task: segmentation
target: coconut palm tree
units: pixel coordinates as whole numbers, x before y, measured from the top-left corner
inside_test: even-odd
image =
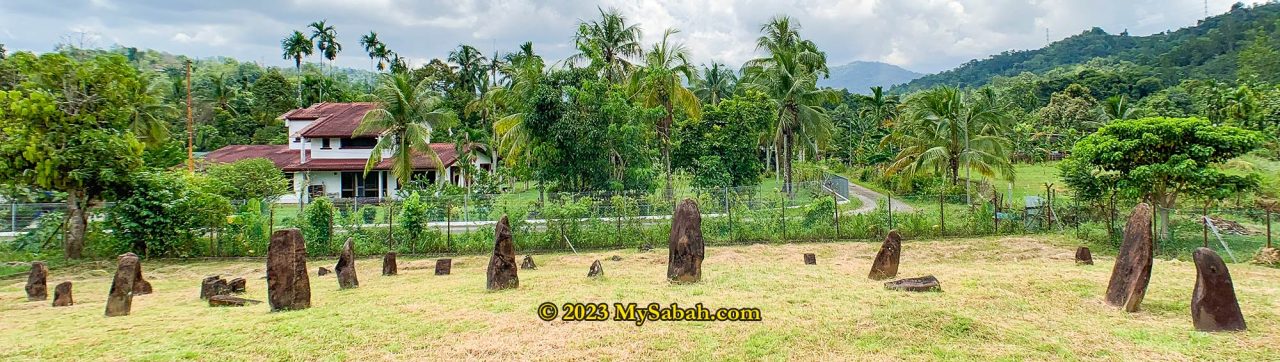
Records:
[[[367,34],[360,37],[360,43],[363,47],[371,61],[372,62],[376,62],[376,69],[380,71],[384,68],[383,58],[386,50],[385,46],[379,38],[378,40],[378,33],[371,31]]]
[[[301,32],[295,30],[292,34],[282,40],[281,44],[283,52],[283,59],[291,59],[295,61],[295,69],[300,71],[301,62],[305,56],[309,56],[313,54],[313,42]]]
[[[643,66],[632,74],[631,86],[634,91],[634,97],[647,107],[662,107],[665,113],[656,126],[660,138],[666,175],[666,196],[673,197],[673,181],[670,156],[671,128],[677,111],[697,120],[701,115],[701,103],[695,94],[683,85],[688,81],[694,79],[694,68],[689,64],[687,47],[680,43],[673,43],[669,38],[680,31],[673,29],[667,29],[659,43],[653,45],[650,51],[646,53]]]
[[[139,82],[135,87],[126,87],[129,93],[131,107],[125,108],[131,121],[130,128],[145,145],[152,147],[161,145],[169,136],[168,121],[176,117],[176,108],[163,102],[165,87],[164,82],[158,79],[159,75],[152,75],[144,74],[137,78]]]
[[[588,61],[591,67],[598,70],[602,78],[614,83],[623,82],[633,66],[628,58],[640,57],[644,51],[640,42],[642,29],[636,24],[627,24],[625,17],[614,8],[607,11],[598,8],[601,16],[599,20],[588,22],[581,22],[574,38],[575,46],[579,52],[568,58],[567,62],[574,64]]]
[[[488,60],[480,51],[470,45],[462,44],[455,50],[449,53],[447,60],[457,65],[457,71],[459,82],[458,86],[473,94],[484,93],[487,84],[486,75],[487,71],[486,67]]]
[[[215,103],[221,109],[225,111],[232,111],[228,106],[229,99],[234,96],[235,90],[228,83],[224,74],[219,73],[209,75],[209,87],[204,90],[203,98],[207,101]]]
[[[839,94],[829,89],[819,89],[816,84],[818,77],[826,73],[825,57],[812,42],[801,38],[798,33],[799,26],[786,17],[776,17],[761,27],[763,35],[757,40],[758,47],[767,51],[769,56],[748,61],[744,68],[744,87],[761,91],[774,102],[778,113],[772,125],[774,131],[770,141],[779,151],[779,160],[785,175],[784,190],[790,196],[794,196],[792,164],[796,144],[812,145],[816,148],[825,145],[830,139],[834,127],[830,116],[823,107],[824,104],[839,102]]]
[[[999,175],[1011,181],[1015,172],[1009,160],[1012,144],[1005,136],[1012,128],[1012,119],[1007,111],[1009,105],[990,88],[982,88],[968,98],[957,88],[944,86],[928,90],[914,96],[908,100],[905,111],[891,134],[884,141],[902,147],[895,159],[886,170],[886,174],[919,174],[936,173],[948,180],[953,185],[958,183],[959,170],[962,166],[967,170],[976,170],[979,174],[990,177]]]
[[[429,146],[430,131],[434,128],[447,128],[457,121],[456,115],[450,110],[439,95],[433,93],[426,82],[413,83],[408,75],[399,73],[381,75],[373,95],[379,105],[376,109],[367,113],[353,135],[379,131],[380,137],[371,151],[365,169],[365,174],[381,161],[383,152],[391,153],[391,173],[400,184],[406,184],[411,180],[413,169],[413,157],[424,156],[432,160],[438,169],[442,169],[443,165],[438,156]]]
[[[1117,95],[1106,98],[1103,103],[1103,117],[1102,122],[1114,120],[1121,120],[1133,118],[1135,111],[1130,101],[1123,95]]]
[[[731,95],[734,91],[737,82],[737,78],[733,70],[718,62],[713,62],[710,67],[703,66],[702,71],[702,76],[693,80],[693,91],[703,103],[716,105],[723,99]]]

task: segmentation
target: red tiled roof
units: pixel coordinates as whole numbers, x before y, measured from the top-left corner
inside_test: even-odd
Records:
[[[321,158],[312,158],[309,151],[307,163],[299,163],[298,150],[290,150],[287,145],[231,145],[211,152],[204,157],[206,161],[216,163],[228,163],[251,158],[266,158],[272,161],[277,167],[286,172],[307,171],[363,171],[367,162],[367,158],[343,158],[339,159]],[[434,143],[429,146],[436,152],[444,166],[450,166],[455,162],[457,157],[452,144],[446,143]],[[434,161],[422,155],[416,155],[413,159],[413,165],[415,169],[436,169]],[[378,163],[373,169],[378,170],[389,170],[391,165],[391,160],[387,158]]]
[[[289,149],[288,145],[230,145],[211,152],[206,155],[205,161],[215,163],[229,163],[241,160],[253,158],[265,158],[271,160],[277,167],[282,169],[292,166],[296,166],[300,160],[299,151]]]
[[[302,137],[351,137],[367,113],[377,108],[377,104],[369,102],[354,102],[352,103],[318,103],[304,109],[296,109],[279,116],[286,121],[313,121],[309,126],[300,132]],[[365,132],[358,136],[377,136],[380,132]]]

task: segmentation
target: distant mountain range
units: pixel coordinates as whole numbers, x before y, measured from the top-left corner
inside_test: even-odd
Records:
[[[869,93],[869,88],[875,86],[881,86],[887,89],[894,85],[903,84],[923,76],[923,74],[915,72],[888,63],[865,61],[855,61],[847,64],[830,68],[830,77],[825,79],[819,79],[818,86],[847,89],[850,93]]]

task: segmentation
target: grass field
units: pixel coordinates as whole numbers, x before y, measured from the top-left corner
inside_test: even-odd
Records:
[[[1075,266],[1069,240],[1007,238],[998,240],[968,239],[905,243],[900,277],[937,275],[945,292],[920,294],[888,291],[865,276],[878,244],[866,243],[763,245],[708,248],[701,284],[672,286],[664,280],[666,252],[621,251],[586,254],[535,255],[540,269],[520,272],[520,289],[488,293],[484,288],[485,256],[455,257],[452,276],[432,276],[433,259],[402,260],[400,276],[382,277],[377,259],[357,260],[361,288],[339,292],[334,276],[311,277],[313,309],[271,314],[265,304],[241,308],[211,308],[197,298],[201,277],[212,274],[249,279],[248,298],[265,299],[264,261],[144,261],[144,270],[157,292],[134,298],[132,316],[108,318],[102,316],[112,265],[101,263],[52,270],[49,286],[68,279],[75,283],[76,306],[52,309],[47,302],[25,302],[24,277],[0,280],[0,360],[172,360],[342,360],[487,359],[532,360],[729,359],[733,360],[834,359],[886,360],[953,359],[976,360],[1267,360],[1280,354],[1280,270],[1242,264],[1229,265],[1249,330],[1241,333],[1203,333],[1192,330],[1188,305],[1195,278],[1193,263],[1158,260],[1142,312],[1128,315],[1101,301],[1112,260],[1101,255],[1096,266]],[[626,322],[543,322],[535,314],[541,302],[627,302],[761,308],[762,322],[649,322],[641,326]],[[585,277],[588,264],[602,259],[606,277],[597,281]],[[802,265],[802,252],[817,253],[817,266]],[[333,260],[312,260],[308,267],[332,266]]]

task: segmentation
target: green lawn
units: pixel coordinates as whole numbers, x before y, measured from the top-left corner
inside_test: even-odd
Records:
[[[401,259],[401,276],[381,277],[377,258],[358,259],[360,289],[340,291],[333,276],[311,276],[312,309],[272,314],[266,304],[240,308],[211,308],[197,298],[201,278],[211,274],[248,279],[248,298],[266,300],[263,259],[212,261],[146,260],[143,265],[156,293],[135,297],[131,316],[103,318],[104,301],[115,263],[99,262],[52,270],[49,282],[74,281],[76,306],[60,308],[25,300],[22,276],[0,280],[0,360],[460,360],[481,359],[528,360],[1140,360],[1269,360],[1280,354],[1280,290],[1276,286],[1280,270],[1244,264],[1229,264],[1249,331],[1237,333],[1196,333],[1190,320],[1189,299],[1195,280],[1194,265],[1185,261],[1156,260],[1149,290],[1139,313],[1125,313],[1101,301],[1113,262],[1109,256],[1095,255],[1096,265],[1079,267],[1071,260],[1075,241],[1059,238],[998,238],[904,242],[900,277],[936,275],[944,292],[919,294],[884,290],[882,283],[865,277],[879,243],[859,242],[709,247],[700,284],[671,286],[665,280],[667,252],[612,251],[534,255],[540,269],[519,271],[520,289],[492,293],[484,290],[486,255],[454,257],[453,276],[432,276],[433,259]],[[535,311],[543,302],[648,303],[760,308],[763,322],[591,322],[541,321]],[[604,263],[604,279],[586,279],[587,266],[596,259]],[[818,266],[802,265],[801,253],[817,253]],[[332,266],[333,259],[310,260],[309,269]]]

